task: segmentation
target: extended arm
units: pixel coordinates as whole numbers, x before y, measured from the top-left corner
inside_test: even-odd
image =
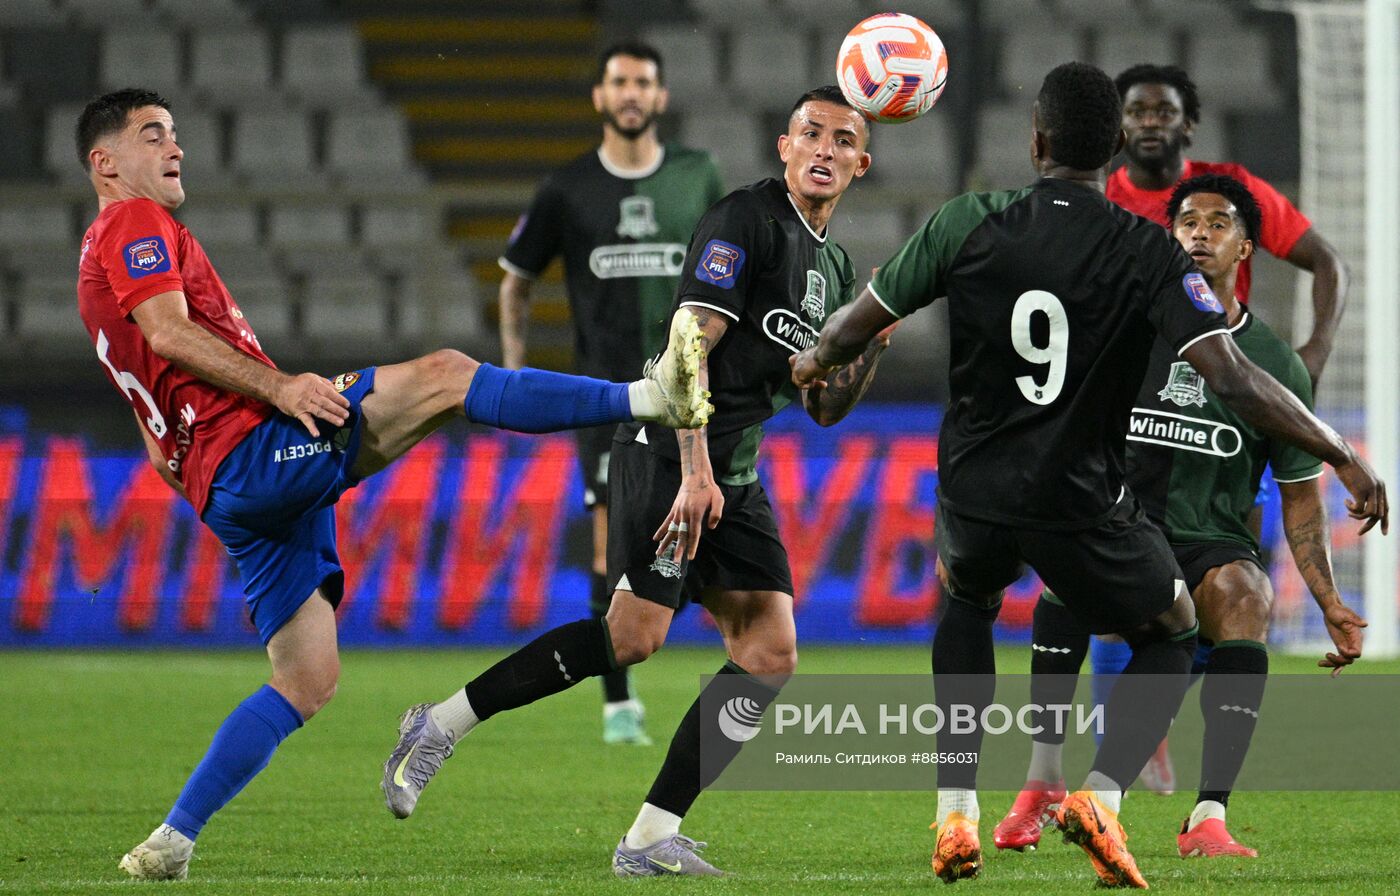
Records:
[[[839,309],[828,318],[821,332],[817,345],[795,355],[791,360],[794,383],[803,389],[818,383],[829,388],[825,379],[833,370],[856,360],[869,348],[872,340],[897,321],[896,317],[883,307],[867,287],[855,301]]]
[[[501,283],[499,297],[500,334],[504,367],[518,370],[525,365],[530,295],[533,284],[532,280],[507,271]]]
[[[314,420],[319,419],[340,426],[348,417],[349,402],[336,391],[325,378],[309,373],[290,375],[277,370],[235,349],[207,330],[189,320],[188,309],[183,291],[171,291],[146,299],[133,310],[132,315],[153,351],[182,369],[215,386],[260,400],[299,420],[313,436],[320,436]]]
[[[802,391],[803,404],[810,417],[821,426],[831,426],[842,420],[863,396],[871,384],[880,357],[889,346],[891,333],[897,325],[897,321],[880,332],[854,361],[840,368],[829,377],[826,385],[814,385]]]
[[[1299,239],[1286,258],[1296,267],[1312,272],[1313,333],[1298,350],[1315,387],[1332,350],[1334,337],[1344,309],[1349,282],[1349,275],[1344,261],[1335,248],[1314,229],[1309,229]]]
[[[1300,482],[1280,483],[1283,525],[1293,558],[1301,576],[1323,614],[1328,632],[1337,650],[1318,662],[1319,666],[1333,669],[1335,674],[1361,656],[1363,619],[1343,603],[1334,583],[1330,555],[1330,536],[1327,510],[1323,503],[1320,477]]]
[[[1384,484],[1369,467],[1336,432],[1314,416],[1301,401],[1269,375],[1246,358],[1226,333],[1199,339],[1181,354],[1205,379],[1213,391],[1245,420],[1271,437],[1298,447],[1333,466],[1352,497],[1347,503],[1349,516],[1365,521],[1360,531],[1364,534],[1379,522],[1383,533],[1388,532],[1388,505]]]
[[[657,554],[661,556],[672,550],[672,543],[679,541],[689,559],[694,559],[699,543],[702,524],[715,529],[722,516],[724,499],[714,475],[708,451],[707,428],[677,430],[682,480],[677,496],[669,513],[653,536],[659,543]],[[705,356],[700,362],[699,375],[702,387],[708,389],[708,356],[727,331],[728,319],[722,314],[702,306],[686,306],[687,310],[694,313],[701,330]]]

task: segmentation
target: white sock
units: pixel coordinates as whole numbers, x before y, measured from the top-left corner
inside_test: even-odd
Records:
[[[939,788],[938,794],[937,825],[942,826],[952,812],[959,812],[972,821],[980,821],[980,811],[976,791],[971,789],[953,788]]]
[[[639,849],[650,846],[665,838],[678,833],[682,817],[648,803],[644,803],[633,825],[625,837],[625,845],[631,849]]]
[[[1226,808],[1224,804],[1213,800],[1203,800],[1196,805],[1191,814],[1188,823],[1188,830],[1194,828],[1202,822],[1209,819],[1217,819],[1224,822],[1226,817]]]
[[[1063,743],[1053,744],[1032,741],[1032,752],[1027,776],[1029,781],[1037,781],[1051,784],[1055,784],[1063,779],[1062,762]]]
[[[633,698],[621,701],[605,702],[603,710],[605,720],[610,719],[619,712],[627,710],[631,710],[641,715],[643,708],[639,700]]]
[[[635,420],[648,421],[658,419],[662,414],[662,407],[659,400],[659,390],[651,380],[636,380],[628,384],[628,394],[631,412]]]
[[[463,687],[446,700],[435,705],[429,712],[433,721],[455,744],[468,734],[480,721],[471,706]]]
[[[1122,788],[1115,782],[1102,773],[1095,771],[1091,771],[1084,781],[1083,789],[1093,791],[1095,795],[1104,806],[1116,814],[1121,810]]]

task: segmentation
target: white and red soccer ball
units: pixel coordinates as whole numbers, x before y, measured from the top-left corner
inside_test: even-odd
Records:
[[[870,120],[885,123],[898,123],[912,120],[929,111],[942,93],[948,74],[947,54],[941,40],[931,27],[914,16],[898,13],[884,13],[869,17],[852,28],[842,43],[837,60],[837,82],[848,102]]]

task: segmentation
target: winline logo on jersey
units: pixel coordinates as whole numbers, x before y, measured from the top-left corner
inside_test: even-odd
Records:
[[[702,678],[701,717],[713,721],[701,727],[701,776],[717,779],[716,788],[736,790],[924,790],[930,786],[932,769],[942,764],[975,765],[981,788],[1016,790],[1024,783],[1031,740],[1063,741],[1066,777],[1082,777],[1096,756],[1097,743],[1114,723],[1137,731],[1150,724],[1162,702],[1180,694],[1183,682],[1172,676],[1122,675],[1115,687],[1128,688],[1122,717],[1110,717],[1105,706],[1093,702],[1089,687],[1076,676],[1045,682],[1039,693],[1074,694],[1067,702],[1039,704],[1031,699],[1030,676],[896,676],[796,675],[786,682],[761,680],[765,689],[782,689],[767,708],[755,700],[754,680],[733,674]],[[1259,719],[1254,732],[1222,731],[1225,752],[1249,751],[1250,759],[1235,789],[1400,790],[1400,765],[1385,759],[1400,732],[1400,720],[1387,711],[1380,729],[1356,730],[1355,718],[1371,718],[1400,698],[1400,676],[1356,676],[1335,680],[1322,676],[1280,675],[1267,681],[1268,698],[1262,702],[1246,676],[1224,676],[1212,686],[1222,711],[1243,712]],[[1171,729],[1172,757],[1183,780],[1196,780],[1201,769],[1204,720],[1198,699],[1185,700]],[[1352,730],[1343,747],[1335,743],[1335,730]],[[1315,763],[1316,755],[1329,755],[1329,763]]]
[[[685,260],[686,246],[678,243],[632,243],[596,247],[590,254],[589,267],[594,276],[600,279],[647,277],[674,277],[680,275]]]

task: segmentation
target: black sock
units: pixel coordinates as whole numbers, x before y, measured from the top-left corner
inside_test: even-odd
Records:
[[[992,702],[995,692],[995,658],[993,640],[993,625],[1001,604],[987,608],[975,606],[945,591],[945,609],[934,636],[932,652],[935,703],[950,723],[953,717],[953,706],[971,706],[980,720],[983,709]],[[980,752],[982,734],[980,722],[968,733],[952,733],[949,723],[937,734],[937,750],[942,753],[976,754]],[[975,788],[977,763],[972,761],[960,763],[940,763],[937,772],[938,788]]]
[[[779,692],[772,684],[751,675],[731,661],[725,664],[688,710],[673,736],[665,761],[645,801],[675,815],[684,817],[702,790],[714,782],[739,752],[742,744],[724,733],[721,727],[721,707],[727,708],[735,698],[745,701],[745,712],[755,720],[776,698]]]
[[[473,711],[479,719],[484,720],[499,712],[517,708],[567,689],[583,679],[599,675],[617,667],[605,621],[590,619],[566,624],[549,631],[494,665],[466,685],[466,693]]]
[[[1189,674],[1197,644],[1196,628],[1173,638],[1161,637],[1133,643],[1133,656],[1115,684],[1106,707],[1104,735],[1093,765],[1093,770],[1105,775],[1126,790],[1137,777],[1167,733],[1189,685]]]
[[[1081,666],[1089,648],[1090,636],[1087,628],[1061,603],[1049,591],[1041,595],[1034,610],[1033,619],[1030,696],[1032,704],[1044,707],[1069,705],[1073,700]],[[1067,716],[1050,712],[1038,712],[1031,722],[1043,730],[1031,738],[1039,743],[1064,744]]]
[[[1213,800],[1226,805],[1242,765],[1257,723],[1268,671],[1268,655],[1265,645],[1255,641],[1240,640],[1222,642],[1213,649],[1206,664],[1200,697],[1200,703],[1205,724],[1201,782],[1198,801]]]
[[[610,703],[631,700],[630,676],[629,667],[622,667],[601,674],[601,680],[605,701]],[[590,577],[590,600],[589,605],[591,618],[598,619],[605,617],[610,606],[611,596],[607,587],[607,579],[605,575],[594,572]]]

